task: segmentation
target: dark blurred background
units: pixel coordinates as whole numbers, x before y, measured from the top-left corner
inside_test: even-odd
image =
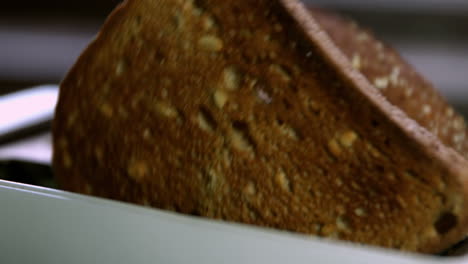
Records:
[[[399,50],[411,63],[440,89],[458,109],[468,115],[468,106],[465,102],[468,98],[468,0],[462,0],[346,0],[304,0],[309,4],[333,9],[353,18],[373,30],[376,34]],[[117,0],[106,0],[94,1],[90,0],[70,1],[47,0],[41,1],[24,0],[24,1],[4,1],[0,10],[0,94],[42,83],[59,83],[80,52],[93,37],[108,14],[121,1]]]

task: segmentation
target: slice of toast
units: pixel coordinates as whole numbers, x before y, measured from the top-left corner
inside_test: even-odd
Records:
[[[412,251],[437,252],[460,240],[467,230],[467,162],[461,155],[398,108],[398,101],[392,105],[359,71],[319,25],[317,19],[297,0],[192,1],[188,0],[128,0],[111,15],[97,38],[85,51],[62,83],[54,127],[54,169],[59,182],[64,189],[196,215]],[[432,107],[432,101],[422,98],[422,102]]]
[[[370,31],[364,30],[351,20],[343,18],[327,11],[316,9],[310,9],[311,13],[325,31],[351,62],[354,68],[360,71],[387,99],[391,103],[397,106],[412,118],[436,136],[445,144],[456,150],[467,159],[468,155],[468,141],[466,123],[462,116],[456,113],[453,109],[433,86],[419,74],[407,63],[402,59],[396,51],[376,39]]]

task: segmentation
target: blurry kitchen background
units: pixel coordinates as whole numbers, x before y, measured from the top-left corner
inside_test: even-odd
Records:
[[[468,104],[464,104],[468,96],[468,0],[306,0],[306,3],[333,9],[353,18],[374,31],[380,37],[399,50],[411,63],[440,89],[459,110],[468,116]],[[90,0],[72,1],[50,0],[39,1],[25,0],[23,1],[3,1],[0,10],[0,94],[42,83],[59,83],[80,52],[93,37],[108,14],[120,0]]]

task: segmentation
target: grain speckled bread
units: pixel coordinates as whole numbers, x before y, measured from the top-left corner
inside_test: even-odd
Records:
[[[434,89],[430,83],[419,74],[392,49],[376,39],[370,32],[360,28],[353,22],[332,14],[323,10],[311,9],[312,14],[322,27],[351,62],[354,67],[366,76],[370,83],[374,85],[385,96],[388,101],[403,110],[406,114],[439,138],[445,144],[453,148],[466,158],[468,157],[468,141],[466,135],[467,131],[464,119],[454,111],[441,95]]]
[[[60,184],[64,189],[196,215],[406,250],[432,253],[441,251],[462,238],[467,230],[467,185],[468,165],[465,159],[465,125],[433,88],[394,53],[371,36],[347,21],[317,10],[308,11],[298,0],[191,1],[187,0],[128,0],[111,15],[97,38],[85,51],[62,83],[54,124],[54,169]],[[379,55],[385,63],[373,63]]]

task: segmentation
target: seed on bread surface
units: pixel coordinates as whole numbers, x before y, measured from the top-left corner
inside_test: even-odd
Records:
[[[203,35],[198,41],[198,45],[201,49],[205,51],[218,52],[222,50],[223,48],[223,42],[219,37],[212,35]]]

